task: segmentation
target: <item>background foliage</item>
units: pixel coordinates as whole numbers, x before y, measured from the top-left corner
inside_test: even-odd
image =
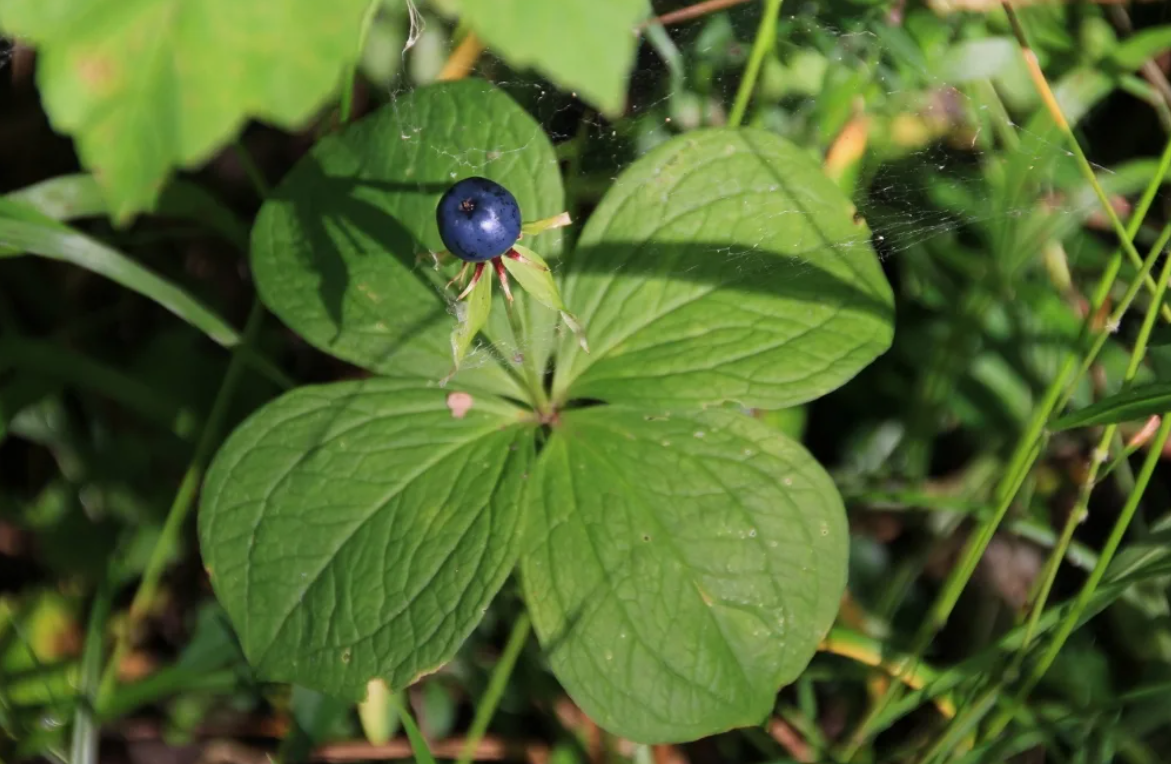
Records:
[[[1171,746],[1166,442],[1168,393],[1166,172],[1171,161],[1171,19],[1165,4],[1046,3],[1008,11],[996,4],[855,1],[803,5],[577,0],[301,1],[5,0],[0,27],[12,42],[0,60],[0,750],[3,760],[283,761],[447,757],[663,761],[1160,761]],[[658,719],[655,693],[681,677],[590,665],[618,633],[565,627],[571,598],[538,598],[558,564],[589,580],[598,572],[576,555],[583,530],[601,527],[606,551],[623,551],[622,523],[664,490],[691,491],[658,521],[680,539],[709,538],[720,510],[705,495],[780,506],[793,486],[748,480],[727,486],[702,469],[731,446],[809,480],[818,496],[842,495],[849,515],[849,581],[843,601],[816,602],[835,628],[806,641],[737,642],[747,669],[722,698]],[[420,559],[469,560],[428,582],[465,593],[426,655],[405,647],[434,606],[422,598],[368,650],[313,674],[277,630],[240,628],[242,606],[220,583],[242,559],[230,545],[197,546],[193,509],[238,473],[260,495],[274,490],[289,457],[339,420],[346,430],[301,470],[324,470],[333,482],[300,491],[308,507],[395,491],[396,453],[370,456],[384,481],[357,485],[351,448],[384,442],[388,419],[436,457],[375,523],[475,521],[444,549],[406,533]],[[452,316],[413,257],[436,246],[432,204],[453,173],[487,165],[516,193],[529,220],[569,210],[577,224],[527,242],[551,261],[596,350],[586,357],[539,306],[527,306],[531,356],[546,358],[561,343],[551,391],[620,404],[567,410],[563,430],[593,435],[549,440],[540,466],[525,461],[538,431],[511,426],[524,386],[476,353],[459,379],[482,403],[456,428],[445,405],[414,380],[447,374]],[[655,546],[638,567],[644,614],[706,558]],[[531,483],[548,544],[525,557],[516,579],[518,482],[477,480],[515,470]],[[359,553],[339,567],[358,624],[382,603]],[[802,250],[806,202],[840,197],[817,249]],[[653,464],[668,441],[688,466],[668,489],[631,465]],[[827,308],[844,278],[879,304],[853,315]],[[339,606],[284,577],[273,605]],[[860,347],[854,366],[812,374],[798,357],[838,357]],[[665,655],[689,650],[688,631],[663,630],[654,647]],[[842,554],[846,527],[824,549],[796,543],[792,553]],[[851,380],[891,340],[885,279],[893,286],[894,346]],[[704,290],[714,282],[754,286],[734,300]],[[378,660],[396,665],[387,685],[364,685]],[[788,333],[795,315],[818,328],[805,345]],[[601,477],[567,486],[553,462]],[[454,512],[424,515],[440,486]],[[848,265],[873,245],[883,269]],[[835,514],[808,501],[793,523]],[[376,303],[392,294],[397,311],[389,328]],[[653,194],[663,176],[678,180],[667,203]],[[662,310],[678,297],[697,298],[663,323]],[[497,310],[484,336],[510,336]],[[756,591],[744,607],[768,613],[773,604]],[[589,701],[619,688],[632,702]],[[647,407],[695,411],[658,420]],[[748,411],[709,406],[728,399],[752,403]],[[248,418],[207,473],[225,435]],[[758,253],[779,251],[794,262],[762,262]],[[779,298],[805,307],[769,314]]]

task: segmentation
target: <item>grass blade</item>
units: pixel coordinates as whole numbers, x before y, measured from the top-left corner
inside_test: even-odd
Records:
[[[101,189],[91,174],[72,174],[54,177],[8,194],[7,200],[33,209],[45,216],[60,221],[83,218],[108,216],[110,211]],[[196,223],[218,233],[242,252],[247,252],[249,243],[249,228],[229,209],[210,193],[196,184],[180,180],[173,180],[159,198],[154,213],[159,216],[180,219]]]
[[[475,751],[485,734],[502,697],[517,660],[530,632],[530,619],[527,612],[520,615],[515,622],[504,650],[492,674],[487,688],[479,703],[461,754],[457,764],[469,764],[473,761]]]
[[[98,760],[99,727],[94,714],[94,703],[102,668],[104,633],[112,602],[113,590],[109,574],[97,590],[92,606],[86,633],[79,685],[79,693],[71,739],[70,764],[95,764]]]
[[[70,263],[108,278],[156,302],[224,347],[232,347],[239,343],[239,334],[223,319],[174,284],[140,265],[121,252],[48,218],[41,221],[14,218],[8,214],[11,208],[21,206],[9,203],[0,206],[0,246]],[[1,252],[0,256],[12,256]]]
[[[415,759],[418,764],[435,764],[435,760],[426,741],[413,718],[409,704],[404,699],[403,706],[401,710],[400,719],[415,755]]]
[[[1051,429],[1057,431],[1096,425],[1115,424],[1144,418],[1171,410],[1171,383],[1152,383],[1125,390],[1098,401],[1091,405],[1062,417],[1052,423]]]

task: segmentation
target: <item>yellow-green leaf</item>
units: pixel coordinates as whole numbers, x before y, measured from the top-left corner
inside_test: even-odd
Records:
[[[647,0],[463,0],[459,6],[461,14],[493,51],[517,68],[533,67],[564,90],[575,92],[610,116],[620,115],[626,102],[627,79],[634,64],[638,41],[635,31],[636,24],[648,13]]]
[[[336,89],[344,65],[357,58],[360,20],[369,0],[200,0],[5,0],[0,5],[0,29],[35,44],[39,55],[39,82],[44,104],[56,129],[73,136],[82,162],[95,172],[117,221],[152,207],[172,169],[200,164],[235,134],[248,118],[256,117],[286,129],[302,126]]]

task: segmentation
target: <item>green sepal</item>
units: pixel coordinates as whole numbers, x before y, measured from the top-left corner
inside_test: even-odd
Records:
[[[526,292],[543,305],[559,312],[568,327],[574,332],[583,351],[589,353],[588,342],[582,325],[566,308],[548,265],[542,257],[532,250],[520,244],[515,244],[512,249],[524,259],[520,260],[505,255],[501,259],[508,272]]]
[[[466,355],[475,337],[485,326],[491,311],[491,293],[492,269],[484,268],[480,279],[471,292],[466,301],[459,301],[455,303],[457,322],[451,336],[454,367],[451,373],[455,373]]]
[[[523,224],[521,229],[524,236],[535,236],[547,231],[567,226],[572,224],[572,220],[568,212],[563,212],[555,216]]]

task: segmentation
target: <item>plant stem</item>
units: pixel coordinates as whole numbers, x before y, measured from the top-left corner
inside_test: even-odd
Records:
[[[751,0],[702,0],[704,1],[652,18],[648,19],[640,24],[637,29],[642,30],[655,25],[668,26],[697,18],[717,11],[726,9],[749,2]]]
[[[549,399],[545,390],[544,377],[537,368],[527,343],[527,337],[522,316],[512,300],[505,299],[506,312],[513,335],[515,350],[515,355],[519,355],[522,363],[526,381],[533,399],[533,403],[539,413],[544,414],[548,413],[549,405]],[[502,348],[503,355],[507,358],[509,354]]]
[[[242,140],[238,139],[234,146],[239,162],[258,196],[262,201],[269,196],[271,189],[263,174],[244,144]]]
[[[1042,613],[1058,569],[1071,544],[1074,530],[1086,512],[1090,495],[1102,462],[1096,458],[1091,466],[1077,505],[1070,515],[1050,556],[1036,606],[1030,615],[1023,640],[1008,671],[1009,676],[1018,671]],[[932,625],[934,619],[929,619],[930,633],[916,635],[924,650],[927,640],[946,620],[996,529],[1016,494],[1015,488],[1009,495],[1008,501],[999,503],[990,520],[982,526],[978,554],[967,554],[973,547],[966,548],[963,560],[955,570],[961,570],[963,585],[953,589],[951,576],[932,610],[933,617],[942,614],[942,620]],[[1050,415],[1064,406],[1081,376],[1092,366],[1110,333],[1106,327],[1101,327],[1077,374],[1073,376],[1053,406],[1047,405],[1053,393],[1061,389],[1051,385],[1041,409],[1046,423]],[[1118,305],[1106,325],[1119,323],[1140,290],[1144,276],[1152,269],[1171,234],[1169,223],[1160,239],[1150,251],[1139,273]],[[957,739],[991,708],[991,703],[969,703],[962,713],[950,723],[924,760],[928,761],[940,752],[943,742]],[[1147,344],[1159,303],[1153,303],[1144,323],[1145,332],[1140,332],[1125,378],[1128,383],[1136,374]],[[1055,382],[1069,377],[1077,355],[1071,353]],[[1098,450],[1107,449],[1116,429],[1112,426],[1107,428]],[[1094,303],[1099,307],[1106,292],[1099,287]],[[1163,289],[1168,264],[1166,262],[1160,283]],[[1032,463],[1030,459],[1021,476],[1026,475]],[[1098,311],[1096,307],[1088,316],[1087,321]],[[1161,174],[1155,177],[1156,186],[1161,180]],[[1137,231],[1138,225],[1132,221],[1132,228]],[[998,682],[992,685],[998,692]]]
[[[943,758],[968,734],[979,719],[983,717],[997,700],[999,692],[998,683],[992,683],[974,700],[970,700],[965,703],[964,712],[951,721],[929,749],[918,760],[922,762],[934,762]]]
[[[257,298],[253,305],[239,344],[234,353],[191,461],[183,477],[169,511],[159,538],[155,545],[129,609],[126,621],[116,640],[114,649],[103,673],[98,693],[98,711],[108,701],[116,685],[118,667],[128,651],[133,633],[155,597],[160,579],[179,542],[179,537],[192,506],[205,470],[217,444],[228,407],[242,376],[244,355],[243,349],[252,344],[258,332],[264,316],[263,306]]]
[[[94,708],[102,670],[101,666],[103,651],[104,634],[113,598],[112,573],[108,570],[94,597],[87,626],[84,648],[80,666],[77,704],[75,712],[71,740],[70,764],[94,764],[98,761],[99,729]]]
[[[842,656],[871,667],[880,668],[891,677],[913,689],[922,689],[936,679],[938,672],[921,661],[913,662],[908,656],[893,654],[882,644],[869,636],[835,626],[818,646],[818,651]],[[956,705],[950,695],[945,694],[933,699],[936,706],[945,717],[952,718],[956,713]]]
[[[1050,642],[1048,649],[1010,701],[993,719],[988,728],[988,736],[994,736],[1004,729],[1016,709],[1049,668],[1068,637],[1105,572],[1134,515],[1171,430],[1171,422],[1165,414],[1132,491],[1092,572],[1079,594],[1077,602]],[[1140,365],[1171,278],[1171,256],[1164,263],[1157,285],[1155,298],[1140,329],[1127,370],[1123,390],[1130,385]],[[1072,527],[1087,509],[1080,500],[1078,507],[1068,520],[1062,537],[1072,536]],[[1095,457],[1082,498],[1088,504],[1089,492],[1102,460]],[[1108,449],[1117,425],[1109,425],[1104,432],[1098,448],[1104,452]],[[1030,629],[1026,631],[1026,641],[1030,636],[1044,604],[1043,598],[1037,603],[1030,621]],[[1019,665],[1023,660],[1024,651],[1028,645],[1027,641],[1022,644],[1014,665]],[[1050,573],[1055,576],[1058,558],[1054,558]]]
[[[997,505],[991,516],[985,519],[966,545],[960,561],[951,571],[941,591],[915,635],[909,653],[911,669],[914,670],[935,633],[945,623],[983,553],[1025,479],[1033,463],[1041,451],[1044,426],[1063,387],[1054,381],[1017,446],[997,490]],[[842,761],[850,761],[861,748],[876,721],[901,691],[901,685],[891,685],[872,706],[853,734],[848,737],[839,757]],[[1067,368],[1072,370],[1072,363],[1067,363]]]
[[[1104,190],[1098,181],[1091,165],[1063,114],[1034,53],[1029,44],[1022,23],[1010,3],[1004,1],[1003,7],[1022,52],[1026,67],[1043,103],[1066,140],[1081,171],[1099,199],[1103,210],[1120,241],[1126,255],[1136,269],[1141,267],[1142,259],[1133,244]],[[1164,319],[1171,322],[1171,306],[1162,305],[1161,309]],[[1155,282],[1148,276],[1144,281],[1152,293],[1156,290]]]
[[[761,65],[767,52],[775,46],[777,21],[783,0],[766,0],[764,14],[759,25],[753,47],[738,89],[733,106],[727,122],[728,126],[735,128],[741,125],[749,102],[755,87]]]
[[[1040,452],[1048,419],[1069,397],[1062,392],[1080,377],[1074,375],[1078,354],[1075,350],[1067,356],[1062,368],[1051,382],[1012,454],[995,494],[996,507],[992,515],[985,519],[966,545],[960,561],[951,571],[927,618],[923,621],[912,645],[911,654],[917,661],[935,633],[946,621]],[[1133,240],[1171,162],[1171,141],[1165,150],[1159,168],[1131,219],[1129,228],[1123,228],[1049,87],[1035,55],[1029,47],[1022,27],[1012,8],[1005,4],[1005,10],[1024,54],[1031,77],[1052,117],[1067,139],[1085,177],[1094,190],[1119,237],[1121,248],[1140,272],[1138,282],[1158,291],[1133,244]],[[872,707],[842,748],[842,759],[849,761],[861,747],[875,722],[902,688],[893,684]],[[1103,273],[1094,292],[1091,309],[1083,323],[1082,334],[1087,337],[1091,329],[1091,323],[1104,304],[1121,268],[1121,252],[1116,252]],[[1171,315],[1166,305],[1157,302],[1154,308],[1162,311],[1165,317]],[[1101,330],[1098,349],[1105,344],[1106,332]]]
[[[1095,338],[1091,347],[1074,377],[1073,381],[1057,404],[1057,410],[1061,410],[1072,396],[1077,382],[1087,373],[1111,334],[1111,328],[1119,325],[1143,284],[1143,277],[1149,274],[1163,249],[1171,239],[1171,222],[1163,230],[1150,251],[1139,272]]]
[[[437,77],[437,81],[448,81],[464,79],[471,72],[485,47],[483,43],[474,32],[469,31],[448,58]]]
[[[1163,415],[1160,426],[1150,446],[1146,458],[1136,479],[1136,489],[1132,492],[1117,519],[1099,557],[1098,563],[1081,589],[1073,607],[1066,615],[1041,658],[1011,700],[990,723],[986,733],[986,737],[993,738],[1002,732],[1028,694],[1049,669],[1070,635],[1079,624],[1079,620],[1100,583],[1122,540],[1161,456],[1171,431],[1171,411]]]
[[[531,623],[528,612],[522,612],[515,622],[503,652],[494,669],[484,694],[481,698],[457,764],[470,764],[473,760],[476,749],[483,738],[498,706],[521,651],[530,633]]]
[[[360,60],[366,44],[367,39],[378,10],[383,0],[371,0],[362,18],[355,60],[345,71],[339,108],[339,123],[343,124],[348,123],[352,115],[353,98]]]
[[[116,638],[114,649],[102,675],[97,697],[97,709],[100,713],[109,700],[117,682],[117,669],[128,650],[133,631],[153,599],[163,572],[173,552],[200,485],[203,474],[215,448],[229,404],[242,375],[244,361],[249,357],[251,347],[263,321],[264,309],[259,298],[255,298],[239,342],[233,349],[233,354],[196,448],[171,505],[161,533],[144,570],[142,579],[132,601],[123,630]],[[258,196],[263,200],[269,193],[269,186],[240,140],[236,141],[235,147],[240,160]]]
[[[1092,364],[1110,336],[1109,326],[1092,329],[1092,324],[1113,287],[1121,268],[1122,251],[1116,251],[1096,285],[1082,329],[1082,337],[1074,348],[1084,347],[1085,337],[1094,336],[1094,342],[1079,368],[1077,350],[1070,352],[1044,394],[1012,454],[994,494],[995,506],[966,544],[960,560],[950,573],[939,595],[915,636],[910,652],[913,658],[922,654],[935,633],[946,621],[1041,451],[1048,419],[1067,402],[1072,388]],[[902,688],[893,684],[872,707],[842,749],[841,758],[847,761],[860,749],[872,727]],[[1152,178],[1125,231],[1127,244],[1133,249],[1131,242],[1171,166],[1171,140],[1166,147],[1157,172]],[[1149,276],[1165,240],[1161,235],[1144,262],[1140,262],[1139,272],[1111,317],[1111,321],[1120,320]],[[1171,224],[1164,232],[1171,238]]]
[[[400,720],[410,742],[411,747],[415,757],[416,764],[435,764],[435,759],[425,738],[415,722],[410,704],[404,693],[393,696],[401,700]]]

